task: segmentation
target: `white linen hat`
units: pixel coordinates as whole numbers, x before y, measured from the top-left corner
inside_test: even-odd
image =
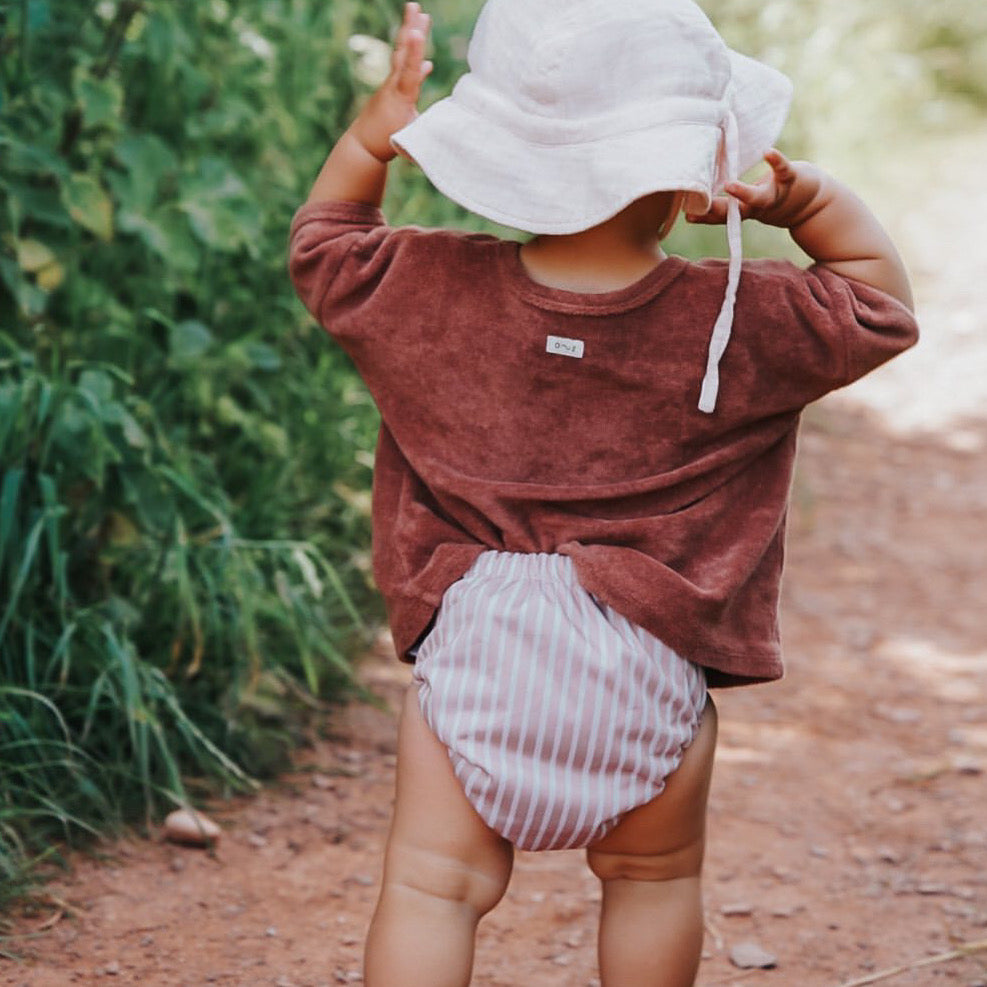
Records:
[[[792,92],[790,81],[777,70],[730,50],[701,9],[691,0],[488,0],[480,15],[468,51],[469,69],[448,97],[437,102],[392,138],[393,145],[414,160],[439,190],[464,207],[496,222],[535,234],[562,234],[582,231],[603,222],[640,197],[656,191],[682,190],[688,212],[706,212],[715,194],[759,160],[775,141],[786,118]],[[731,261],[726,297],[714,330],[699,408],[712,412],[718,389],[718,365],[729,338],[741,260],[739,204],[732,202],[728,222]]]

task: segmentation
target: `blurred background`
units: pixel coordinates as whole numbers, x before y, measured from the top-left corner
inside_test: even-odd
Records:
[[[367,644],[382,613],[370,576],[369,495],[377,421],[375,410],[344,355],[328,342],[295,300],[284,269],[288,225],[330,147],[384,73],[400,6],[390,0],[6,0],[0,3],[0,904],[57,845],[160,812],[198,793],[244,790],[284,765],[324,702],[354,693],[349,659]],[[889,428],[940,429],[957,448],[977,449],[978,434],[964,423],[982,404],[987,357],[972,348],[985,311],[981,243],[972,239],[987,142],[987,6],[980,0],[816,0],[707,0],[703,5],[732,45],[787,72],[795,81],[797,98],[780,146],[791,155],[813,158],[860,189],[899,239],[915,274],[930,346],[845,396],[888,416]],[[425,103],[445,94],[462,71],[477,0],[434,0],[434,61]],[[412,167],[397,163],[385,206],[391,222],[491,228],[438,196]],[[725,252],[720,231],[679,228],[669,249],[691,256]],[[785,236],[749,229],[747,254],[792,252]]]

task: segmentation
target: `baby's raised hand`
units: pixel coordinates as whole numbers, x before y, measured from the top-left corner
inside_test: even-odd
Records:
[[[388,77],[362,110],[352,129],[354,134],[367,151],[380,161],[387,162],[395,157],[396,153],[390,143],[391,136],[414,120],[418,113],[417,106],[422,84],[434,67],[424,56],[431,20],[418,3],[410,2],[405,5],[404,19],[397,36],[391,62],[391,71]]]
[[[722,224],[726,222],[730,195],[740,202],[742,219],[753,219],[766,224],[790,229],[809,219],[814,213],[814,205],[822,183],[822,173],[812,164],[805,162],[791,162],[775,148],[763,156],[771,171],[755,184],[733,182],[724,187],[727,195],[717,197],[706,214],[688,214],[688,221],[701,224]]]

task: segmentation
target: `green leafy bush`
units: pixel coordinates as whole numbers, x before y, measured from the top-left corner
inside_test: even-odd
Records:
[[[176,4],[166,0],[26,0],[0,7],[0,666],[0,886],[13,887],[27,860],[50,844],[181,802],[190,773],[238,788],[279,765],[294,739],[286,713],[292,696],[334,696],[351,686],[349,658],[378,610],[369,573],[369,492],[377,414],[348,362],[295,301],[284,267],[287,226],[329,147],[366,91],[349,38],[358,33],[386,36],[396,22],[395,5],[254,0]]]

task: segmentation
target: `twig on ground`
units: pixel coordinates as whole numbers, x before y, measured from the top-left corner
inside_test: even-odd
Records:
[[[718,951],[722,950],[724,946],[724,940],[721,934],[710,918],[708,914],[704,916],[704,929],[710,934],[713,939],[714,948]]]
[[[34,930],[37,932],[42,932],[47,931],[54,927],[65,915],[67,913],[60,908],[55,911]]]
[[[839,987],[863,987],[886,980],[903,973],[930,966],[936,965],[971,956],[977,953],[987,951],[987,940],[962,945],[953,950],[892,968],[874,973],[859,979],[843,983]]]

